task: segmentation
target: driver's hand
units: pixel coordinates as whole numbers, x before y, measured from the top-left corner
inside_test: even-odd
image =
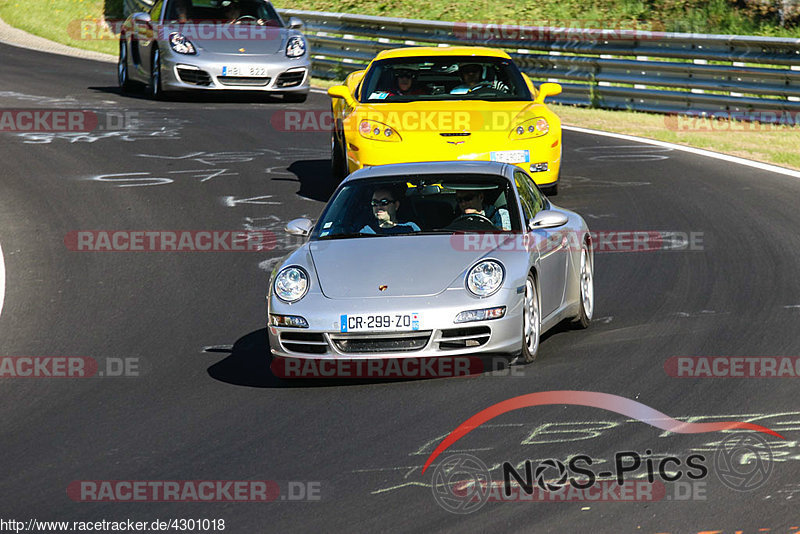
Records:
[[[467,208],[464,210],[464,214],[475,214],[479,213],[479,211],[473,208]]]

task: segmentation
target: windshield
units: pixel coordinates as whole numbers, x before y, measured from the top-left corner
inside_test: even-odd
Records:
[[[224,22],[242,24],[255,24],[263,26],[282,27],[283,25],[280,18],[272,6],[264,0],[172,0],[169,4],[165,20],[176,22]]]
[[[379,102],[429,100],[435,101],[450,100],[532,100],[526,83],[514,63],[508,59],[492,57],[460,56],[416,57],[398,58],[374,62],[365,77],[360,96],[362,102]]]
[[[327,239],[439,233],[521,231],[516,201],[511,184],[503,177],[492,175],[447,174],[441,175],[407,176],[356,180],[343,186],[333,197],[315,228],[312,239]]]

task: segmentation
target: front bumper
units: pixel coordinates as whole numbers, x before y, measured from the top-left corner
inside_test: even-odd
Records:
[[[268,326],[270,351],[273,356],[310,359],[380,359],[414,357],[425,358],[493,353],[514,354],[520,351],[522,346],[522,294],[505,288],[486,300],[466,296],[464,290],[450,289],[434,297],[408,297],[330,300],[320,295],[308,295],[297,304],[287,305],[270,296],[270,314],[302,316],[308,321],[309,328],[296,328]],[[391,314],[395,313],[418,313],[421,319],[419,330],[396,332],[379,331],[342,333],[340,327],[342,314]],[[503,318],[455,324],[454,319],[460,311],[506,306],[506,312]],[[322,306],[313,305],[321,300],[325,301]]]
[[[308,93],[310,88],[310,60],[308,55],[298,59],[276,59],[277,56],[247,56],[231,55],[223,59],[204,59],[200,56],[182,55],[174,53],[163,54],[162,65],[162,85],[165,90],[236,90],[278,92],[283,93],[293,92]],[[223,67],[227,71],[236,67],[243,71],[254,65],[265,69],[257,76],[223,76]]]
[[[513,163],[531,176],[538,185],[551,185],[558,182],[561,160],[561,138],[550,135],[528,141],[515,141],[504,145],[492,146],[490,150],[472,150],[467,143],[456,146],[442,144],[441,150],[431,150],[431,146],[419,147],[405,141],[395,142],[378,141],[365,139],[354,132],[348,134],[347,158],[350,172],[370,166],[398,163],[457,160],[462,161],[492,161],[492,152],[512,150],[528,150],[528,161]],[[530,168],[538,163],[547,163],[547,171],[535,171]]]

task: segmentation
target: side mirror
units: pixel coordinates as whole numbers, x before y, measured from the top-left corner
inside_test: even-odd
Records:
[[[304,25],[303,21],[300,19],[296,17],[290,17],[288,21],[288,27],[291,29],[302,29]]]
[[[535,215],[533,219],[529,223],[529,228],[533,230],[560,227],[568,222],[568,217],[562,213],[551,210],[542,210]]]
[[[285,228],[285,230],[288,234],[293,235],[306,237],[310,234],[313,227],[313,222],[306,218],[299,218],[293,220],[289,222]]]
[[[540,85],[538,94],[534,102],[539,103],[543,103],[546,97],[550,96],[554,96],[559,94],[563,91],[561,85],[556,83],[547,82]]]
[[[348,89],[345,85],[337,85],[329,88],[327,92],[330,97],[335,98],[341,98],[345,100],[350,107],[355,107],[356,103],[352,95]]]

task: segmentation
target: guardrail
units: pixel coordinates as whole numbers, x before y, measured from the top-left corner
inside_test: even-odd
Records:
[[[536,82],[553,81],[561,83],[564,93],[551,99],[556,102],[608,108],[674,113],[757,112],[800,112],[800,40],[747,36],[691,34],[629,30],[599,30],[431,21],[280,9],[281,16],[297,16],[304,21],[312,52],[314,76],[325,78],[341,78],[348,73],[362,68],[381,50],[410,45],[477,45],[505,49],[524,72]],[[770,120],[770,113],[766,113],[759,119]]]
[[[350,72],[361,69],[380,51],[403,46],[479,45],[506,50],[520,67],[534,82],[555,81],[563,86],[562,94],[550,99],[555,102],[605,108],[671,113],[704,113],[733,112],[748,121],[747,113],[757,112],[756,121],[786,120],[786,112],[800,113],[800,40],[750,36],[692,34],[631,30],[603,30],[433,21],[282,9],[281,16],[302,18],[311,47],[313,76],[341,80]],[[149,9],[152,0],[125,0],[126,10]]]

